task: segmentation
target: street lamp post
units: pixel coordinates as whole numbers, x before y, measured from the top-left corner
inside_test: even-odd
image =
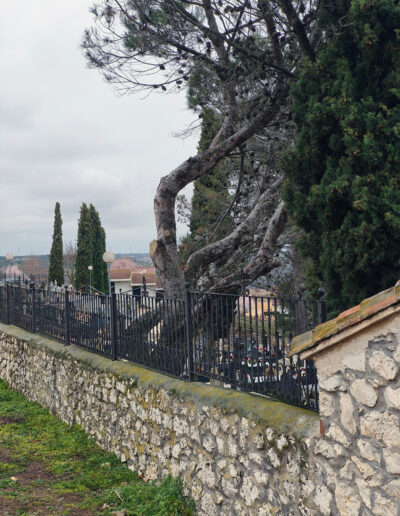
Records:
[[[9,263],[9,275],[11,278],[11,274],[12,262],[14,258],[14,255],[11,253],[7,253],[5,257],[6,259]],[[6,270],[6,274],[7,276],[7,272]],[[6,276],[6,280],[7,282],[7,278]]]
[[[92,283],[92,276],[93,266],[91,265],[88,266],[89,274],[89,293],[91,293]]]
[[[108,277],[109,291],[109,295],[111,295],[111,285],[110,270],[110,266],[115,260],[115,255],[110,251],[106,251],[103,255],[103,260],[107,265]]]

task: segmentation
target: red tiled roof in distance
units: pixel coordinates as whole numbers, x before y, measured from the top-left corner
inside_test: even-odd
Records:
[[[140,267],[139,269],[134,271],[135,272],[136,272],[143,275],[149,274],[150,275],[155,275],[156,273],[155,267]]]
[[[110,270],[110,277],[111,281],[125,280],[130,281],[133,274],[131,269],[119,269],[115,270]]]
[[[132,273],[132,277],[131,279],[132,285],[142,285],[143,283],[143,277],[145,277],[146,284],[151,285],[155,285],[156,283],[156,279],[155,274],[141,273]]]
[[[128,269],[134,272],[138,272],[138,271],[142,270],[142,267],[129,258],[121,258],[117,259],[111,264],[110,268],[111,272],[113,270],[124,270]]]
[[[137,285],[135,286],[142,285],[143,283],[143,277],[145,277],[146,284],[149,286],[155,287],[158,289],[162,289],[162,285],[160,280],[157,276],[156,278],[155,272],[151,273],[147,272],[148,270],[144,273],[134,273],[133,272],[131,281],[132,286]],[[155,271],[154,267],[153,270]]]

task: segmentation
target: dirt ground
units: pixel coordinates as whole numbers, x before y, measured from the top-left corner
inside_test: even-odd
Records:
[[[71,493],[64,494],[61,497],[55,493],[52,487],[52,483],[57,480],[62,480],[63,477],[58,477],[48,472],[41,462],[31,461],[25,471],[9,478],[11,486],[0,490],[0,516],[47,515],[90,516],[98,512],[94,512],[76,508],[77,504],[82,501],[82,497]],[[0,449],[0,465],[8,464],[12,463],[8,449]],[[0,420],[0,424],[5,423]]]

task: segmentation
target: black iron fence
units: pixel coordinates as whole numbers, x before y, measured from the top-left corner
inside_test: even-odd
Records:
[[[9,266],[4,266],[0,271],[0,283],[6,283],[11,284],[18,285],[22,283],[31,283],[33,282],[38,285],[47,286],[49,282],[48,279],[48,274],[40,274],[26,273],[22,271],[14,272],[13,273],[9,272]]]
[[[0,321],[59,340],[65,344],[74,344],[113,359],[125,359],[188,381],[210,381],[227,387],[254,392],[276,399],[318,411],[318,387],[315,369],[311,360],[301,361],[298,356],[288,357],[291,339],[325,320],[325,301],[301,301],[296,299],[245,295],[231,295],[186,291],[185,299],[168,299],[157,297],[149,291],[144,295],[121,293],[109,296],[67,291],[60,288],[53,290],[22,284],[0,286]]]

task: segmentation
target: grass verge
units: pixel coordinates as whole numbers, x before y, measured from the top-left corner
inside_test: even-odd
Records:
[[[180,481],[168,476],[158,485],[143,482],[136,473],[131,471],[112,454],[103,451],[77,426],[69,427],[37,404],[30,402],[19,393],[10,389],[4,381],[0,380],[0,515],[11,515],[110,515],[116,511],[126,511],[120,514],[139,516],[191,516],[195,514],[194,503],[183,495]]]

